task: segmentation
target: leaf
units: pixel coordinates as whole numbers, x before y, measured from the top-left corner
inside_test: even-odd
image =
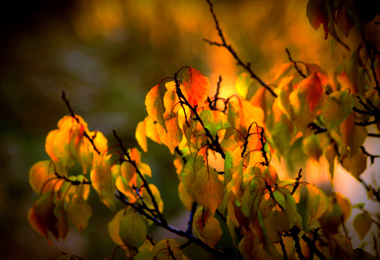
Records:
[[[92,162],[92,152],[93,148],[91,144],[88,139],[84,137],[85,127],[81,125],[76,124],[72,126],[70,133],[70,148],[71,152],[81,166],[82,168],[83,174],[86,174],[89,167],[91,166]]]
[[[212,217],[216,210],[223,201],[224,194],[224,190],[223,183],[219,179],[218,175],[212,167],[208,166],[205,166],[196,172],[196,178],[194,182],[191,187],[191,192],[195,199],[195,201],[211,212]]]
[[[248,73],[244,72],[243,71],[238,77],[236,81],[236,89],[239,95],[245,99],[247,98],[248,91],[250,86],[253,82],[253,80]]]
[[[352,154],[350,153],[349,155],[345,155],[342,160],[342,165],[346,170],[350,172],[352,176],[353,176],[357,179],[359,179],[360,175],[364,172],[367,166],[367,158],[363,152],[361,151],[363,150],[358,150]]]
[[[280,66],[276,71],[275,78],[274,76],[275,84],[277,84],[279,80],[280,80],[293,68],[294,64],[291,62],[290,62],[280,65]]]
[[[110,160],[112,156],[103,154],[97,158],[95,158],[93,164],[93,168],[91,172],[91,181],[94,188],[98,193],[100,198],[105,205],[112,210],[116,211],[115,207],[114,190],[114,186],[112,178]]]
[[[134,203],[136,200],[136,196],[134,191],[130,185],[128,183],[123,176],[118,176],[115,182],[115,185],[118,191],[119,191],[125,195],[130,203]]]
[[[370,215],[366,212],[362,213],[360,213],[356,215],[353,221],[353,225],[360,239],[362,241],[369,231],[372,225],[372,219]]]
[[[224,129],[225,129],[231,126],[227,118],[227,115],[220,111],[210,110],[204,110],[200,113],[200,117],[204,125],[210,132],[213,137],[216,138],[216,134],[219,130]]]
[[[165,86],[167,89],[166,93],[165,91],[163,102],[164,100],[164,106],[166,110],[166,111],[170,116],[174,112],[173,110],[175,106],[179,101],[177,96],[176,93],[175,86],[175,82],[173,81],[165,83]],[[177,108],[176,110],[178,110]]]
[[[60,176],[67,176],[67,173],[64,167],[58,161],[54,162],[50,160],[44,160],[46,161],[41,161],[34,164],[31,168],[29,172],[29,182],[32,188],[36,193],[41,194],[52,190],[57,180],[57,176],[55,174],[56,170]]]
[[[157,187],[153,184],[149,184],[149,187],[151,191],[153,196],[155,199],[158,206],[160,212],[163,212],[163,202],[161,198],[160,192]],[[144,189],[142,195],[143,199],[149,209],[154,209],[154,205],[153,204],[152,199],[146,189]]]
[[[351,243],[348,238],[342,235],[342,234],[336,233],[338,234],[334,234],[331,239],[334,241],[334,242],[330,243],[332,244],[335,242],[335,250],[334,255],[330,258],[335,259],[342,259],[353,260],[354,258],[353,249]]]
[[[157,127],[157,131],[160,138],[161,142],[167,146],[173,155],[176,147],[178,146],[182,139],[182,132],[178,124],[178,118],[176,113],[172,113],[171,117],[167,112],[165,112],[164,117],[166,128],[162,128],[159,124]]]
[[[335,33],[334,26],[334,18],[332,12],[334,11],[334,7],[333,6],[332,1],[326,0],[318,1],[320,0],[309,0],[307,4],[307,14],[306,14],[308,18],[310,23],[315,30],[319,30],[318,29],[322,23],[324,28],[325,34],[325,39],[327,39],[329,32]]]
[[[277,203],[284,209],[286,209],[286,207],[285,194],[281,191],[277,189],[273,191],[273,195]]]
[[[317,187],[313,184],[306,184],[305,186],[307,187],[308,193],[308,204],[310,212],[309,226],[310,225],[311,225],[324,213],[325,213],[329,206],[327,197],[321,189]]]
[[[178,188],[178,193],[180,200],[185,207],[190,211],[191,211],[193,203],[193,200],[188,193],[182,182],[180,182]]]
[[[322,150],[319,138],[315,134],[311,133],[310,135],[306,136],[304,136],[303,141],[303,149],[305,153],[306,154],[311,158],[315,160],[315,161],[319,161],[319,159],[323,152],[323,150]]]
[[[57,240],[60,234],[59,230],[57,228],[57,219],[54,212],[55,205],[53,201],[53,194],[50,190],[41,195],[35,203],[33,207],[29,210],[28,215],[28,219],[31,226],[39,233],[44,236],[48,239],[49,243],[51,243],[48,236],[48,231],[50,231]]]
[[[275,124],[271,132],[271,137],[278,150],[282,153],[284,152],[286,148],[290,145],[291,139],[291,133],[290,133],[288,125],[284,123],[280,122]]]
[[[155,121],[157,121],[163,128],[166,132],[166,126],[164,121],[162,105],[161,99],[159,91],[159,85],[154,86],[156,87],[151,88],[151,89],[146,96],[145,103],[148,115]]]
[[[354,99],[352,95],[346,91],[336,91],[328,95],[322,108],[322,115],[328,129],[330,129],[336,126],[341,124],[352,112],[352,108],[354,107],[355,103]]]
[[[143,218],[132,208],[130,207],[125,210],[123,215],[120,220],[119,234],[121,238],[125,245],[138,248],[143,244],[146,238],[147,234],[147,225]]]
[[[267,234],[271,241],[276,243],[277,242],[281,241],[280,237],[279,232],[285,232],[289,230],[289,221],[287,217],[283,211],[277,209],[278,207],[273,209],[265,219],[264,221],[265,227]]]
[[[64,208],[63,203],[58,203],[57,205],[56,203],[54,210],[54,214],[57,219],[57,223],[56,226],[59,233],[59,237],[65,239],[68,233],[69,227],[68,221],[67,218],[67,214]]]
[[[348,32],[351,28],[355,26],[355,25],[351,18],[347,12],[347,8],[346,5],[343,5],[342,7],[337,10],[337,24],[339,29],[343,32],[346,37],[348,37]]]
[[[120,245],[124,245],[124,243],[120,237],[119,233],[120,231],[120,222],[125,213],[125,209],[121,209],[123,210],[118,211],[115,215],[111,222],[108,225],[108,232],[111,238],[116,244]]]
[[[146,122],[145,120],[143,121],[138,123],[137,127],[136,128],[135,137],[138,143],[145,153],[146,151],[147,153],[147,149],[146,126]]]
[[[204,76],[203,76],[201,72],[193,68],[188,68],[183,75],[183,83],[188,100],[191,106],[196,106],[204,103],[206,100],[209,93],[209,88],[210,84],[208,78]]]
[[[87,227],[89,218],[91,217],[92,213],[91,207],[90,206],[83,197],[75,197],[70,202],[67,207],[66,211],[68,217],[77,228],[80,232]]]
[[[200,238],[208,245],[213,248],[214,248],[221,238],[222,234],[223,234],[221,226],[219,222],[215,217],[211,216],[209,211],[204,209],[203,207],[199,207],[195,213],[193,221],[193,225],[195,234]]]
[[[173,239],[164,239],[162,240],[161,240],[157,243],[156,244],[152,250],[153,259],[162,260],[185,260],[181,250],[177,241]]]
[[[314,113],[315,109],[315,108],[319,103],[323,95],[323,92],[322,83],[317,73],[315,72],[309,76],[305,79],[299,84],[300,92],[304,95],[306,96],[306,101],[309,105],[309,109],[311,113]]]

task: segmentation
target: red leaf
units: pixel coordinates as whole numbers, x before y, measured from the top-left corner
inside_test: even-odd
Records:
[[[190,69],[186,71],[183,75],[183,83],[190,105],[194,106],[203,103],[206,99],[209,93],[209,82],[208,78],[201,74],[198,70],[191,68]]]

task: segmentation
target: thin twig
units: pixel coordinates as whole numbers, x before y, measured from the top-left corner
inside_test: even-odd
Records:
[[[295,68],[300,75],[304,78],[306,78],[306,76],[302,71],[297,65],[297,62],[293,60],[290,53],[288,49],[286,47],[286,51],[288,55],[289,60],[293,63]]]
[[[203,40],[211,45],[213,45],[226,48],[232,55],[240,66],[241,66],[249,73],[252,78],[256,80],[259,84],[266,88],[274,97],[277,97],[277,94],[262,80],[252,71],[251,67],[251,63],[247,62],[248,63],[245,63],[241,60],[236,52],[232,47],[231,45],[227,44],[226,40],[221,29],[217,18],[213,9],[213,6],[210,0],[207,0],[208,3],[210,7],[210,10],[214,20],[218,34],[222,43],[215,42],[207,39],[203,39]]]
[[[121,149],[122,149],[123,153],[127,158],[129,163],[135,168],[136,172],[139,176],[143,182],[143,185],[146,189],[148,193],[151,198],[154,208],[159,218],[161,223],[166,224],[166,221],[159,209],[157,202],[151,190],[147,181],[141,172],[136,163],[130,156],[130,155],[123,145],[122,141],[118,136],[115,130],[113,130],[114,136],[117,140]]]
[[[75,115],[73,108],[71,107],[69,102],[66,98],[65,92],[63,90],[62,93],[62,98],[64,101],[70,112],[72,118],[73,118],[78,122],[76,123],[80,124],[79,120]],[[85,130],[83,135],[89,140],[93,147],[95,151],[99,154],[100,154],[100,152],[97,148],[94,142],[94,140],[96,136],[97,133],[92,137],[91,138]]]

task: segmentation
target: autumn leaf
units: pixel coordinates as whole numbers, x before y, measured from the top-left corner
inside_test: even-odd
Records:
[[[179,260],[185,260],[188,258],[184,258],[184,256],[180,247],[177,241],[173,239],[163,239],[156,243],[152,250],[152,259],[163,260],[170,260],[174,259]]]
[[[324,192],[313,184],[306,184],[307,189],[308,193],[308,204],[310,212],[310,218],[308,222],[310,226],[323,214],[325,213],[329,206],[327,197]]]
[[[128,207],[124,212],[120,220],[119,235],[124,244],[128,246],[137,248],[141,246],[144,242],[146,238],[147,232],[147,224],[139,214],[132,208]]]
[[[111,170],[111,164],[110,160],[112,155],[106,155],[104,154],[98,157],[99,158],[94,159],[93,168],[91,172],[91,181],[94,188],[98,193],[100,198],[105,205],[111,209],[115,211],[114,187]]]
[[[41,194],[52,190],[58,178],[55,173],[60,174],[58,175],[66,178],[67,174],[66,170],[59,161],[44,160],[46,161],[41,161],[36,163],[30,168],[29,175],[29,182],[32,188],[36,193]]]
[[[120,222],[125,213],[125,209],[122,209],[116,213],[114,217],[108,225],[108,232],[111,238],[116,244],[120,245],[124,245],[124,243],[119,234],[120,230]]]
[[[341,124],[352,112],[352,108],[354,107],[355,103],[354,99],[352,95],[346,91],[336,91],[328,95],[323,106],[322,111],[322,115],[328,129],[330,129]]]
[[[319,103],[322,97],[323,93],[322,83],[317,73],[315,72],[302,81],[299,85],[300,92],[305,96],[305,100],[309,105],[309,109],[311,113],[315,113],[315,108]]]
[[[176,147],[178,146],[182,139],[182,132],[178,124],[178,118],[176,113],[172,113],[172,115],[170,115],[166,112],[165,111],[164,118],[164,122],[166,126],[165,128],[164,128],[159,125],[157,125],[157,131],[160,138],[161,142],[167,146],[173,155]]]
[[[221,238],[222,234],[222,230],[221,226],[219,222],[216,218],[211,215],[209,211],[204,209],[203,207],[199,207],[196,212],[194,216],[193,225],[195,234],[200,238],[208,245],[213,248],[214,248]]]
[[[143,121],[138,123],[135,133],[135,137],[138,143],[145,153],[146,151],[147,153],[147,149],[146,126],[146,122],[145,120]]]
[[[146,96],[145,103],[148,115],[155,121],[159,123],[163,128],[166,132],[166,126],[164,120],[163,114],[162,103],[159,91],[159,85],[154,86],[156,87],[151,88],[151,89]]]
[[[211,212],[212,217],[216,210],[223,201],[224,194],[224,190],[223,183],[219,179],[218,175],[212,167],[208,166],[205,166],[196,172],[196,178],[194,182],[191,187],[191,192],[197,202]]]
[[[231,126],[227,118],[227,115],[220,111],[208,110],[204,110],[200,113],[200,117],[205,127],[206,128],[210,131],[211,135],[215,138],[218,131],[222,129],[225,129]]]
[[[323,1],[315,0],[309,0],[307,4],[307,14],[306,14],[308,18],[310,23],[315,30],[319,30],[320,24],[323,24],[324,29],[325,33],[325,39],[327,39],[329,32],[331,32],[335,34],[334,21],[334,9],[333,2],[329,0],[321,0]]]
[[[204,103],[209,93],[209,88],[210,84],[208,78],[204,76],[201,72],[193,68],[190,68],[184,72],[183,77],[183,85],[185,89],[185,92],[187,96],[189,104],[192,106],[196,106]]]
[[[87,227],[89,218],[91,217],[92,213],[91,207],[83,197],[74,197],[67,206],[66,213],[67,211],[67,216],[77,228],[80,232]]]
[[[238,93],[243,99],[247,99],[247,93],[248,95],[250,85],[253,83],[253,79],[248,73],[244,72],[243,73],[239,75],[236,81],[236,89]]]

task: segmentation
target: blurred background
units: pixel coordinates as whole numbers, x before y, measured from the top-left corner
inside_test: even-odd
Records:
[[[101,203],[93,190],[90,197],[93,213],[88,226],[81,234],[72,226],[66,241],[53,241],[53,247],[31,228],[27,220],[27,212],[36,197],[28,183],[29,169],[35,162],[48,159],[44,147],[47,134],[68,111],[60,97],[64,90],[75,111],[87,121],[91,131],[98,129],[107,136],[109,145],[116,144],[112,136],[112,129],[116,130],[128,147],[138,146],[134,136],[136,124],[145,118],[146,112],[144,102],[146,93],[164,77],[171,76],[181,67],[188,66],[198,69],[210,78],[211,86],[215,89],[218,77],[222,74],[222,95],[234,94],[236,78],[242,71],[226,50],[206,44],[202,39],[219,40],[207,2],[202,0],[187,1],[169,0],[59,0],[55,1],[38,0],[26,2],[9,1],[1,7],[0,24],[0,144],[0,251],[3,259],[57,259],[63,252],[77,255],[85,259],[103,259],[112,253],[115,245],[108,236],[107,224],[113,217],[113,213]],[[253,70],[265,81],[271,83],[279,65],[289,61],[284,48],[289,49],[294,59],[319,64],[326,70],[333,70],[349,53],[337,45],[332,55],[330,38],[325,41],[323,29],[315,31],[310,25],[306,17],[306,0],[277,1],[252,1],[214,0],[214,8],[227,39],[234,47],[244,61],[251,61]],[[180,203],[177,193],[178,181],[169,150],[149,142],[149,153],[143,155],[143,161],[149,163],[153,171],[153,177],[150,181],[158,186],[165,204],[164,214],[173,226],[186,229],[188,213]],[[366,196],[364,188],[353,181],[354,185],[337,185],[336,189],[348,197],[355,190],[354,204]],[[356,30],[350,30],[350,40],[343,38],[350,46],[356,46],[358,41]],[[197,259],[211,259],[208,254],[197,248]],[[368,38],[379,38],[375,30],[369,28]],[[193,259],[195,247],[190,247],[184,252]],[[375,168],[362,175],[368,183]],[[346,180],[352,177],[343,171],[336,176]],[[379,154],[379,145],[373,145],[368,151]],[[154,240],[158,241],[168,234],[155,233]],[[355,233],[351,230],[350,235],[354,237]]]

